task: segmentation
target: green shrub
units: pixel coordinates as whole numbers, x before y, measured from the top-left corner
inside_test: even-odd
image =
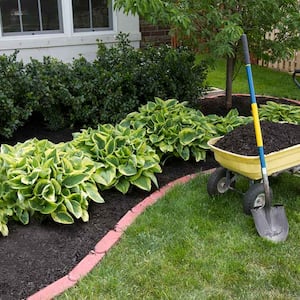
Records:
[[[203,62],[195,63],[195,54],[186,47],[173,48],[168,45],[163,45],[158,47],[149,46],[142,50],[140,57],[140,67],[136,76],[136,83],[140,104],[145,104],[149,101],[153,101],[156,96],[163,99],[177,99],[181,102],[187,102],[194,106],[199,98],[201,97],[206,89],[205,81],[207,74],[207,67]]]
[[[183,47],[174,49],[166,45],[156,48],[150,46],[142,50],[138,50],[131,46],[127,34],[118,34],[117,39],[117,44],[111,47],[106,47],[102,42],[98,42],[97,59],[93,62],[89,62],[83,57],[75,58],[72,63],[64,63],[52,57],[44,57],[42,62],[32,58],[28,64],[24,66],[22,62],[16,62],[16,53],[9,57],[1,56],[2,79],[0,85],[0,95],[2,119],[0,125],[3,129],[1,134],[10,137],[18,126],[22,125],[23,120],[26,120],[33,111],[41,114],[48,128],[54,130],[69,127],[95,127],[99,124],[111,123],[115,124],[122,120],[129,113],[138,109],[140,105],[152,101],[156,97],[181,99],[178,101],[186,101],[192,104],[197,101],[205,89],[204,83],[207,69],[202,63],[195,65],[195,56],[193,52]]]
[[[167,45],[158,47],[149,46],[142,50],[137,50],[131,46],[128,39],[128,35],[124,34],[120,34],[117,38],[118,44],[108,49],[103,43],[99,42],[98,45],[97,60],[95,62],[99,74],[104,74],[101,89],[102,94],[99,98],[100,112],[100,123],[107,122],[114,123],[118,122],[130,112],[136,110],[141,104],[145,104],[149,101],[153,101],[155,97],[166,98],[174,98],[194,104],[205,91],[205,87],[204,82],[206,77],[207,67],[201,63],[195,65],[195,54],[187,48],[180,48],[174,49]]]
[[[26,66],[26,72],[30,83],[30,87],[34,101],[38,103],[37,112],[41,113],[45,121],[48,128],[52,130],[56,130],[62,128],[71,126],[70,115],[70,109],[74,101],[74,98],[70,91],[70,87],[72,86],[73,78],[72,70],[70,65],[51,57],[44,57],[42,62],[32,58],[30,62]]]
[[[18,51],[8,56],[6,55],[0,55],[0,113],[1,117],[0,122],[0,135],[10,138],[18,127],[22,126],[32,113],[37,104],[33,97],[33,93],[30,88],[29,83],[30,81],[26,74],[23,62],[17,62],[17,55]]]

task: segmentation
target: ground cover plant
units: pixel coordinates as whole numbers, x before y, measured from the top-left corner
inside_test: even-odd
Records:
[[[299,177],[283,174],[272,185],[276,201],[285,204],[290,226],[289,239],[284,243],[275,244],[259,237],[256,233],[252,218],[242,213],[240,195],[231,191],[224,195],[211,198],[206,193],[207,176],[201,175],[186,184],[177,186],[169,192],[157,203],[146,210],[126,232],[119,244],[110,251],[98,267],[71,289],[57,299],[161,299],[213,299],[217,298],[228,299],[296,299],[300,293],[299,281],[300,277],[300,257],[298,249],[300,230],[299,214],[300,208]],[[248,182],[241,178],[237,183],[239,188],[248,189]]]

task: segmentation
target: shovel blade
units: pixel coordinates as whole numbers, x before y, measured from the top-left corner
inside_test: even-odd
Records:
[[[257,231],[260,236],[272,241],[276,242],[285,241],[288,235],[289,229],[288,221],[286,215],[284,207],[281,205],[274,206],[267,208],[256,208],[251,210],[251,211]]]

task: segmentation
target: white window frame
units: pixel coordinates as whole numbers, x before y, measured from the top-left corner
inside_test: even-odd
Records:
[[[100,40],[107,44],[111,44],[115,42],[116,35],[120,32],[129,33],[129,38],[134,47],[139,47],[141,36],[139,28],[139,19],[137,16],[127,15],[120,11],[112,11],[112,28],[107,30],[75,32],[73,26],[72,0],[62,0],[62,23],[63,33],[46,33],[33,35],[3,36],[2,31],[2,25],[0,25],[0,55],[13,53],[17,48],[19,51],[18,58],[26,62],[32,57],[41,60],[45,56],[53,56],[67,62],[72,62],[73,58],[82,55],[89,60],[95,59],[97,48],[97,40]]]

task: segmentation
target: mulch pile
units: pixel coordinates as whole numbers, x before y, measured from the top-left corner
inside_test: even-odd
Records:
[[[277,123],[266,121],[261,121],[260,123],[263,139],[264,153],[267,154],[287,148],[296,145],[300,144],[300,125],[291,124],[287,123]],[[215,146],[223,150],[242,155],[249,156],[254,156],[258,155],[256,140],[255,135],[254,126],[253,122],[243,126],[239,126],[216,142]]]

